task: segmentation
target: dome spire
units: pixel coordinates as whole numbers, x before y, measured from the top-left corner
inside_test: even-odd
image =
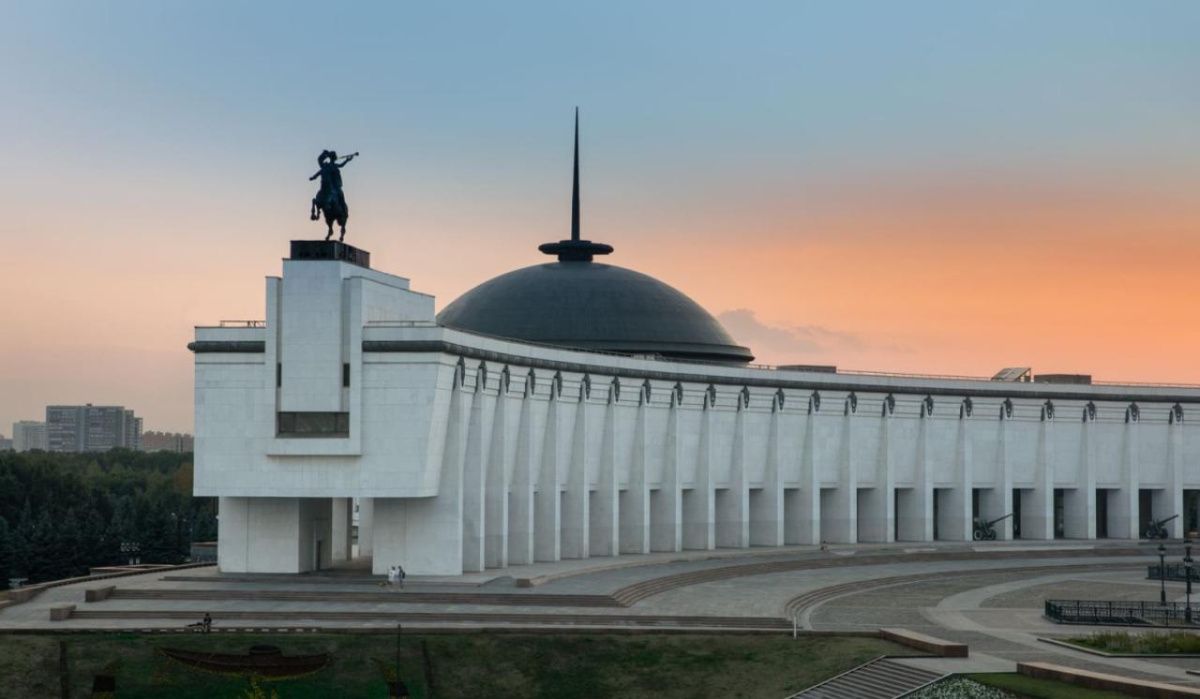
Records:
[[[574,136],[573,179],[572,202],[571,235],[572,242],[580,242],[580,207],[579,184],[579,110],[577,105],[575,111]]]
[[[560,261],[592,261],[594,255],[610,254],[613,250],[612,246],[580,239],[579,151],[579,110],[577,106],[575,112],[573,178],[571,224],[571,236],[569,240],[562,240],[556,243],[547,243],[539,246],[539,250],[545,254],[556,255]]]

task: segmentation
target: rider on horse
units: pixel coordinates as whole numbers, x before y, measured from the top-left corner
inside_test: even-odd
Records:
[[[320,188],[317,194],[312,200],[311,220],[319,220],[319,211],[324,212],[329,230],[326,239],[331,238],[333,221],[338,221],[341,226],[341,234],[344,239],[345,222],[348,217],[348,211],[342,187],[341,168],[355,157],[357,153],[344,157],[340,163],[336,151],[324,150],[318,158],[319,171],[310,177],[310,181],[320,178]]]

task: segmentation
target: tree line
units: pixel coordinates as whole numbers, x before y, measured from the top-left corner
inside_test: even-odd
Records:
[[[119,449],[101,453],[0,452],[0,590],[7,587],[10,578],[27,578],[26,584],[87,574],[90,567],[128,563],[132,556],[144,563],[183,563],[189,558],[191,542],[216,540],[216,499],[192,497],[192,453],[152,452],[148,453]]]

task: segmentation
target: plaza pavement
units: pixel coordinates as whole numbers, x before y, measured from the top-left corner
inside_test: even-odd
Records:
[[[379,586],[380,578],[352,569],[315,575],[285,576],[227,576],[210,567],[172,573],[159,571],[101,582],[87,581],[50,589],[28,602],[0,610],[0,632],[23,630],[86,630],[183,626],[183,621],[152,617],[156,609],[195,614],[237,612],[250,620],[230,625],[258,627],[293,626],[342,628],[393,627],[395,622],[313,620],[305,612],[488,614],[653,616],[794,618],[802,629],[818,631],[872,631],[881,627],[902,627],[971,646],[970,659],[916,659],[904,662],[949,672],[1012,671],[1020,660],[1044,660],[1084,668],[1185,684],[1200,685],[1186,670],[1200,670],[1200,659],[1104,658],[1038,641],[1038,637],[1064,637],[1092,633],[1099,628],[1055,625],[1041,617],[1042,601],[1049,598],[1157,600],[1159,584],[1145,579],[1145,564],[1158,561],[1151,546],[1128,542],[1059,542],[999,542],[976,545],[957,543],[842,546],[826,552],[813,547],[673,553],[555,562],[447,578],[411,578],[404,591]],[[568,606],[545,603],[547,596],[611,595],[626,587],[684,573],[697,573],[757,563],[786,563],[799,569],[685,584],[639,599],[630,606]],[[48,620],[50,607],[73,603],[77,609],[128,613],[129,618]],[[108,585],[166,596],[148,599],[118,598],[84,603],[84,590]],[[461,601],[433,603],[409,602],[419,591],[462,594]],[[215,599],[171,599],[172,595],[191,590],[213,590]],[[505,595],[503,606],[471,602],[474,593]],[[282,592],[321,593],[319,601],[286,599]],[[252,620],[256,611],[288,615],[288,620]],[[338,593],[365,593],[369,600],[338,600]],[[1182,583],[1168,583],[1171,599],[1182,597]],[[517,586],[518,578],[545,581],[533,587]],[[260,599],[235,599],[243,591],[256,591]],[[428,624],[445,627],[463,625],[449,621]]]

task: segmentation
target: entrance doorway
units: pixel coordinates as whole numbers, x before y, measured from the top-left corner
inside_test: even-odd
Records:
[[[1012,508],[1013,514],[1012,519],[1012,531],[1013,539],[1021,539],[1021,489],[1014,488],[1012,491]]]
[[[1139,533],[1139,538],[1144,537],[1150,522],[1154,518],[1153,503],[1153,491],[1150,489],[1140,489],[1138,499],[1138,511],[1137,530]]]
[[[1096,502],[1095,505],[1095,524],[1096,538],[1101,539],[1109,538],[1109,519],[1108,514],[1111,489],[1096,488],[1095,493]]]
[[[900,530],[900,520],[901,516],[900,497],[900,488],[893,489],[893,507],[892,530],[892,541],[901,541]]]
[[[1054,489],[1053,504],[1053,530],[1055,539],[1063,538],[1065,535],[1065,490],[1060,488]]]
[[[1195,490],[1185,489],[1183,492],[1183,520],[1185,537],[1190,538],[1195,538],[1196,533],[1200,532],[1200,490]]]
[[[932,505],[933,517],[933,540],[937,541],[941,539],[941,504],[943,489],[935,488],[933,491]]]

